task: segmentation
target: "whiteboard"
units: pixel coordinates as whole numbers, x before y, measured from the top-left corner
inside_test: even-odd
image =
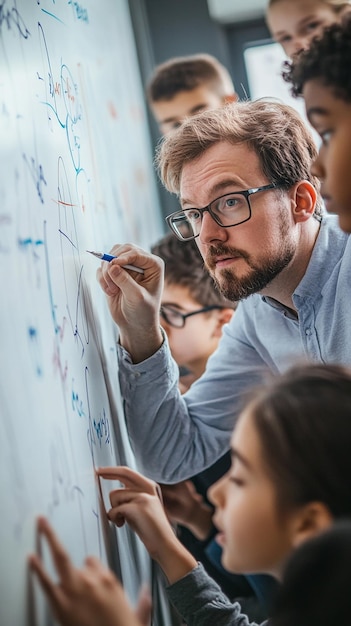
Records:
[[[317,147],[320,145],[320,139],[318,135],[308,122],[303,97],[296,98],[291,95],[291,85],[284,81],[282,74],[284,61],[288,60],[281,45],[276,42],[264,41],[261,43],[248,44],[244,51],[244,59],[250,93],[251,100],[268,97],[269,98],[276,98],[280,101],[294,108],[301,116],[312,134]]]
[[[248,77],[251,99],[253,100],[265,97],[275,97],[296,109],[303,116],[305,116],[304,102],[302,98],[294,98],[290,92],[290,85],[283,80],[282,75],[283,63],[287,58],[280,44],[266,41],[260,44],[248,45],[244,51],[244,57],[246,69]]]
[[[2,450],[0,456],[1,521],[0,526],[0,620],[1,625],[49,624],[53,622],[40,591],[27,573],[26,556],[36,549],[35,522],[38,513],[48,517],[78,566],[92,553],[111,566],[121,579],[131,602],[135,603],[141,581],[154,583],[151,563],[141,542],[127,529],[112,529],[106,522],[93,469],[100,465],[126,464],[136,467],[123,421],[123,410],[117,382],[116,333],[95,276],[98,261],[86,253],[87,249],[108,251],[115,242],[135,242],[146,248],[162,235],[162,230],[145,108],[127,0],[5,0],[0,6],[0,262],[1,284],[0,415]],[[105,501],[113,484],[103,485]]]

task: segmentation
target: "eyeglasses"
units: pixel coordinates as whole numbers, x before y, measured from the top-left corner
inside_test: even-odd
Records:
[[[172,307],[168,305],[162,305],[160,308],[160,316],[171,326],[177,328],[182,328],[185,326],[185,322],[187,318],[195,315],[217,309],[221,309],[224,307],[217,305],[210,305],[189,313],[184,314]]]
[[[204,212],[208,211],[215,222],[220,226],[226,228],[236,226],[245,222],[251,218],[251,207],[249,197],[252,195],[262,191],[277,189],[278,185],[272,183],[267,185],[250,189],[226,194],[217,198],[203,208],[190,208],[175,212],[165,218],[170,228],[180,240],[190,240],[196,238],[200,233]]]

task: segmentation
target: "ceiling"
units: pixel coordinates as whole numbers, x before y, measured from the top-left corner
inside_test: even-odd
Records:
[[[263,17],[269,0],[207,0],[210,17],[214,20],[223,23],[234,23],[253,19]]]

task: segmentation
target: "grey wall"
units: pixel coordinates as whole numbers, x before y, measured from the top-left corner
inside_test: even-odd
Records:
[[[175,1],[155,0],[145,0],[146,9],[153,43],[155,62],[158,63],[172,56],[176,56],[180,54],[191,54],[199,52],[206,52],[215,56],[225,64],[229,66],[229,61],[223,29],[210,18],[207,6],[207,0],[179,0]]]

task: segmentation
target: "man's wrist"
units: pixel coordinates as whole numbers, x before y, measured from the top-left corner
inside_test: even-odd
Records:
[[[129,353],[132,363],[135,364],[139,363],[147,359],[157,352],[164,342],[164,336],[159,326],[157,329],[150,329],[148,333],[139,332],[135,332],[132,337],[130,333],[123,334],[121,330],[119,337],[119,344]]]

